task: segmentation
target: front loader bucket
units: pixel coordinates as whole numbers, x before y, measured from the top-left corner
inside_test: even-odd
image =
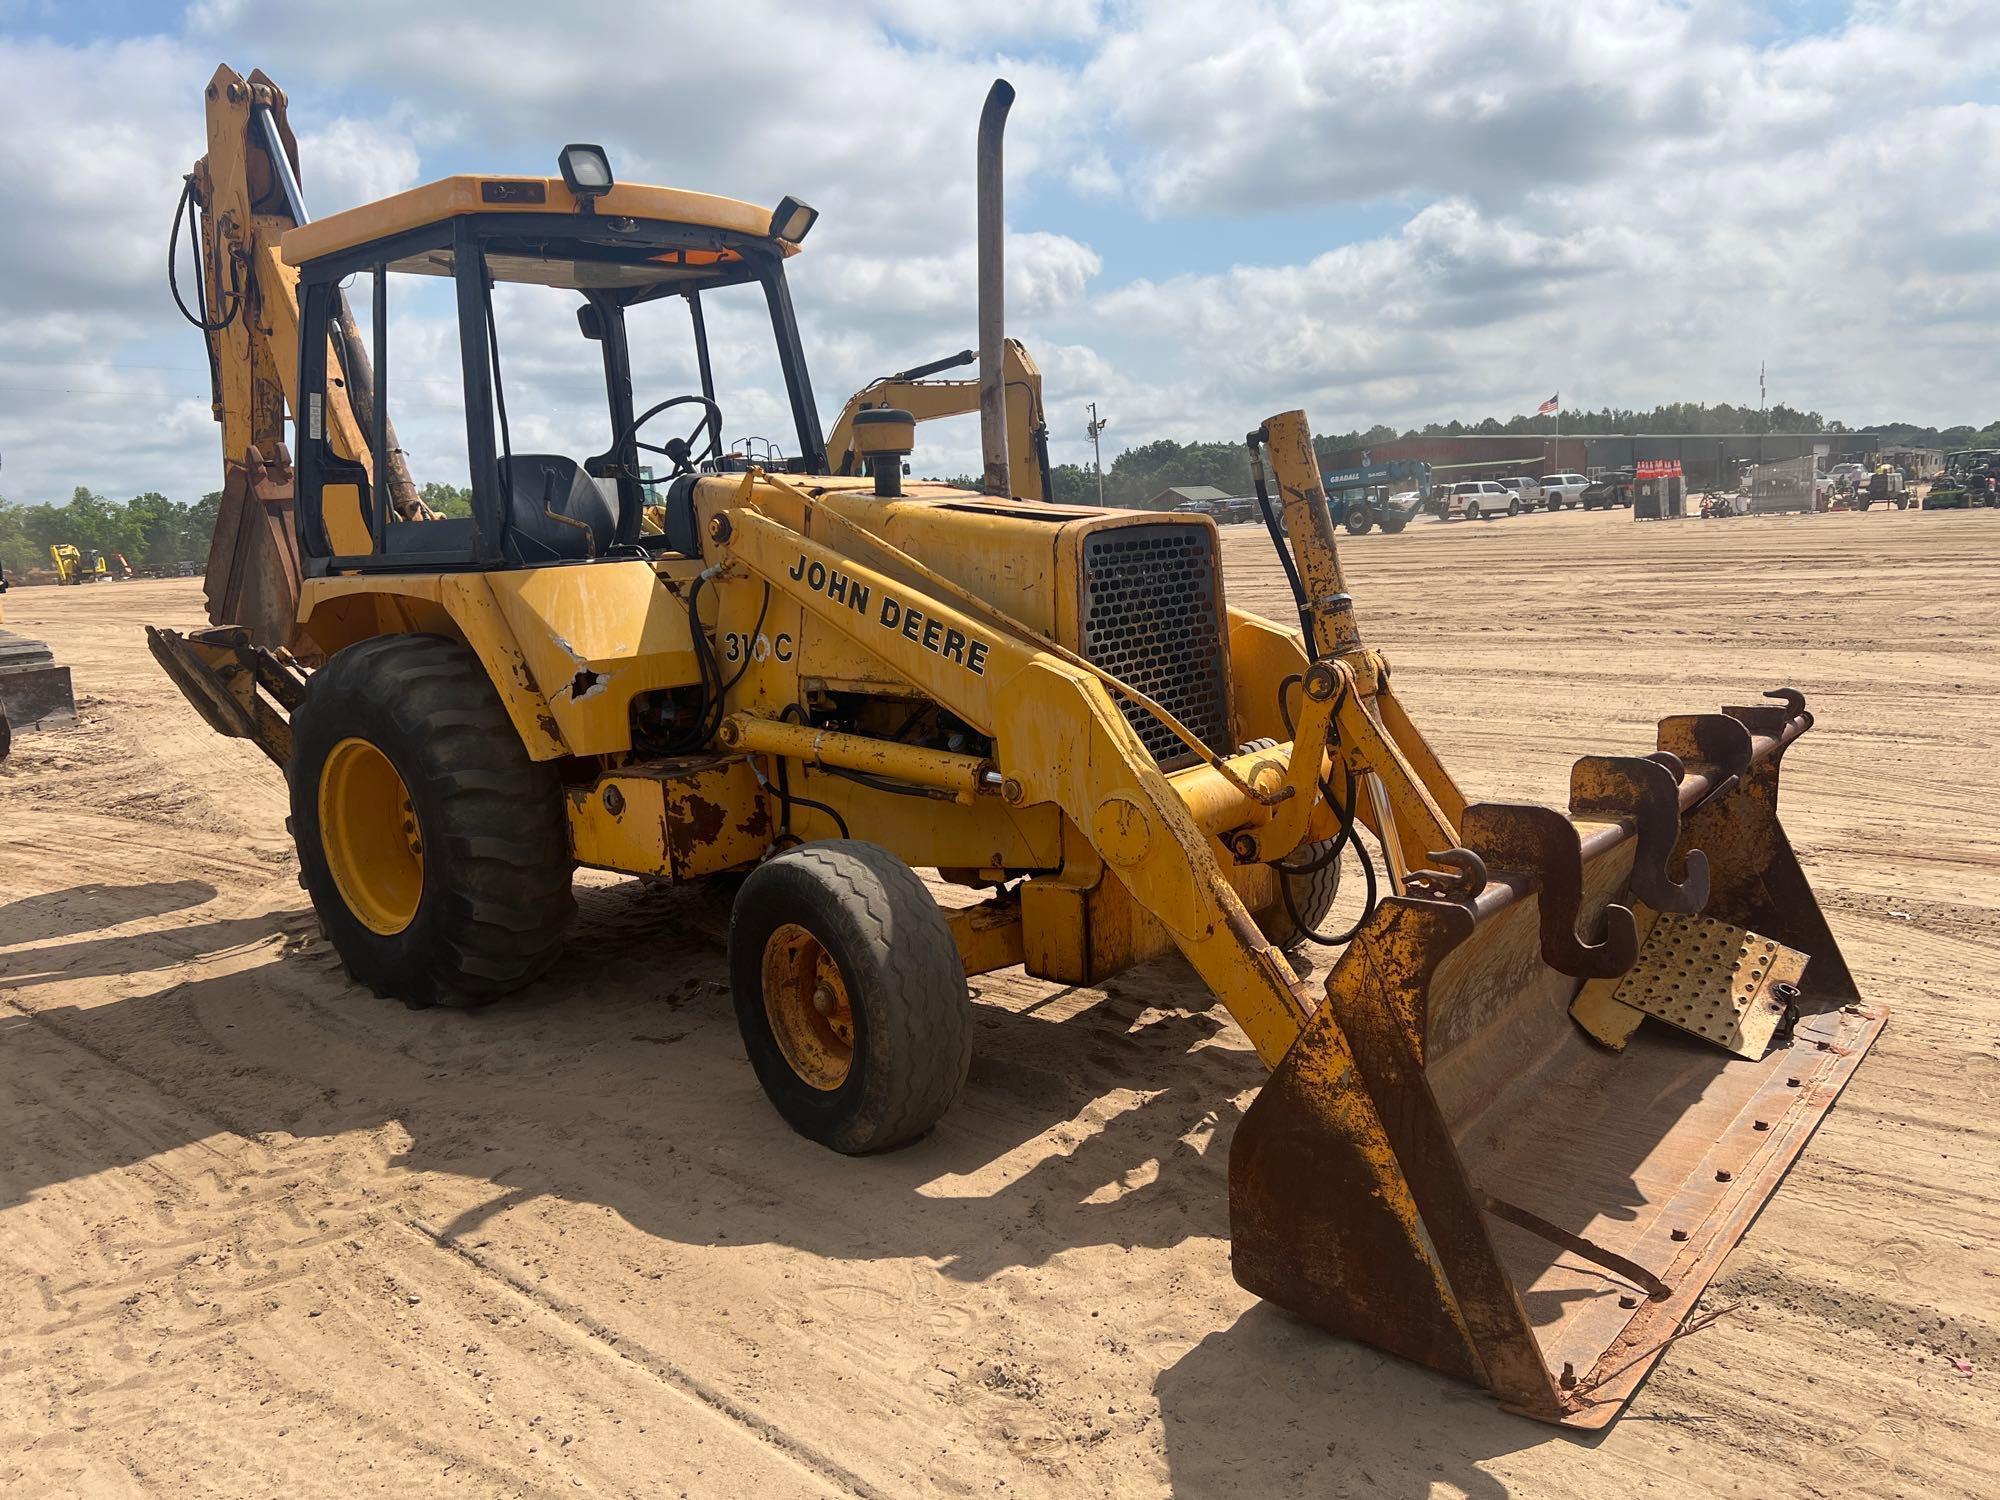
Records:
[[[1585,757],[1572,776],[1572,820],[1545,808],[1487,805],[1467,809],[1461,839],[1487,866],[1483,888],[1384,900],[1336,964],[1321,1004],[1237,1129],[1230,1166],[1234,1274],[1244,1287],[1317,1324],[1491,1389],[1511,1410],[1587,1429],[1608,1423],[1671,1339],[1879,1032],[1886,1014],[1861,1000],[1775,814],[1782,753],[1812,723],[1796,693],[1785,704],[1664,720],[1655,758]]]

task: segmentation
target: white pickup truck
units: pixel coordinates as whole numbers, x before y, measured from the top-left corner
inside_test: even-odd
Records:
[[[1551,511],[1560,510],[1566,505],[1574,508],[1580,505],[1580,497],[1590,482],[1584,475],[1568,472],[1545,475],[1540,482],[1542,493],[1547,509]]]

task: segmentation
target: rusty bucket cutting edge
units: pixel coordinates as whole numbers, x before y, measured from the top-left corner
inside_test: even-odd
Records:
[[[1780,760],[1811,720],[1793,694],[1785,705],[1663,720],[1657,762],[1672,774],[1677,816],[1671,837],[1639,815],[1608,821],[1616,810],[1581,794],[1586,764],[1580,761],[1569,867],[1547,808],[1471,808],[1466,837],[1496,874],[1472,901],[1387,898],[1334,966],[1325,999],[1238,1126],[1229,1161],[1233,1268],[1243,1287],[1316,1324],[1490,1389],[1508,1410],[1581,1429],[1606,1426],[1668,1345],[1884,1025],[1887,1010],[1864,1006],[1775,814]],[[1567,1014],[1582,981],[1631,967],[1629,891],[1666,892],[1675,866],[1707,916],[1746,927],[1809,955],[1793,1033],[1754,1062],[1658,1023],[1643,1026],[1620,1053],[1595,1044]]]

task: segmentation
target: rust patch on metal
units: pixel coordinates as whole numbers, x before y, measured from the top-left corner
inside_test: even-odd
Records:
[[[728,821],[728,809],[722,804],[691,792],[672,802],[672,814],[665,821],[665,834],[671,865],[678,870],[691,864],[696,850],[717,842]]]

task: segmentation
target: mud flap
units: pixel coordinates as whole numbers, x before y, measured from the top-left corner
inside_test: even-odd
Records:
[[[1463,827],[1494,878],[1468,900],[1385,899],[1330,973],[1325,999],[1238,1126],[1229,1162],[1234,1263],[1239,1283],[1307,1320],[1488,1388],[1513,1411],[1585,1429],[1607,1424],[1693,1312],[1696,1302],[1880,1031],[1886,1012],[1863,1005],[1775,814],[1781,753],[1811,723],[1801,704],[1664,721],[1658,761],[1673,778],[1680,832],[1640,839],[1647,817],[1597,802],[1567,855],[1540,808],[1472,807]],[[1796,1027],[1754,1060],[1657,1021],[1637,1028],[1621,1053],[1595,1043],[1568,1015],[1583,982],[1614,982],[1606,957],[1631,919],[1622,901],[1639,887],[1697,889],[1706,855],[1705,917],[1806,955]],[[1651,778],[1626,767],[1625,781],[1641,791]]]

